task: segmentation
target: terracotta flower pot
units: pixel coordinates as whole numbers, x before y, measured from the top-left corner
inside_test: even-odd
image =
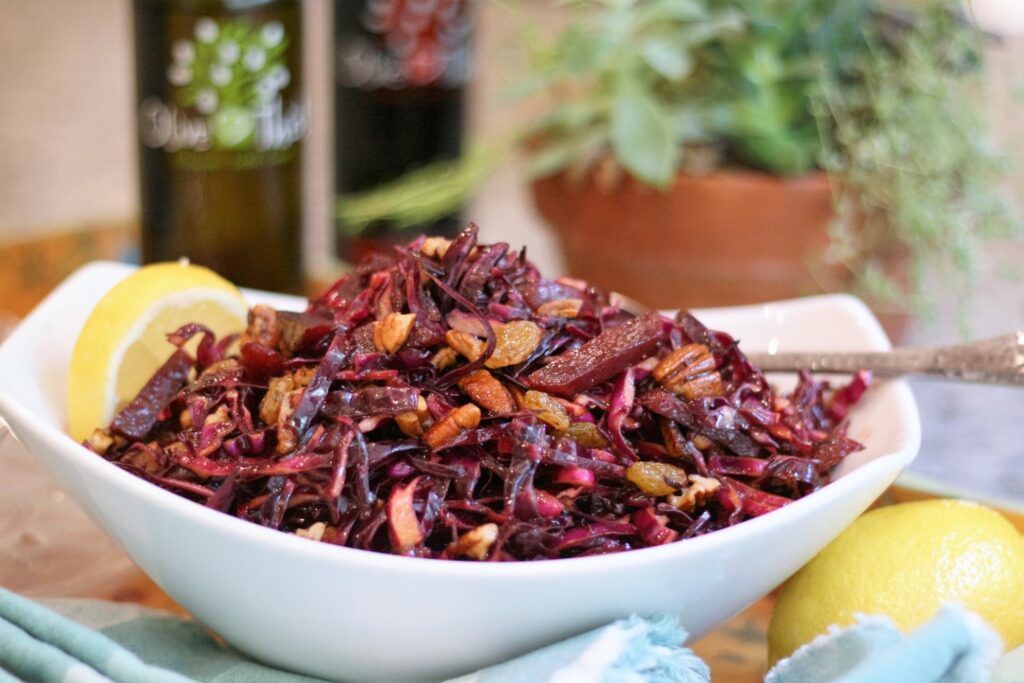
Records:
[[[669,191],[659,192],[627,178],[611,191],[603,191],[590,178],[579,184],[559,174],[539,181],[532,186],[537,209],[559,236],[570,274],[625,294],[656,308],[674,308],[747,304],[832,291],[848,286],[848,273],[824,263],[822,257],[829,243],[829,225],[833,217],[832,193],[827,175],[821,172],[790,180],[755,171],[726,170],[702,177],[679,175]],[[907,324],[905,316],[883,316],[883,322],[894,337]]]
[[[828,226],[833,214],[831,188],[824,172],[796,179],[784,179],[764,173],[729,170],[702,177],[679,175],[670,190],[661,193],[627,178],[610,192],[601,191],[594,182],[571,183],[561,174],[534,183],[534,197],[539,211],[559,235],[570,274],[626,294],[652,306],[665,308],[743,304],[799,296],[823,291],[809,273],[808,262],[819,258],[828,244]]]

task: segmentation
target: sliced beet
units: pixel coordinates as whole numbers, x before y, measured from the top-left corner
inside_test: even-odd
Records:
[[[282,311],[276,315],[281,332],[280,346],[288,355],[299,355],[317,350],[327,342],[333,331],[334,325],[333,320],[329,317],[316,314]]]
[[[160,412],[170,403],[181,388],[186,384],[193,361],[189,354],[180,349],[175,351],[159,370],[154,374],[133,400],[116,415],[110,427],[113,433],[128,439],[139,441],[144,439],[156,423]]]
[[[661,315],[652,311],[614,328],[609,329],[577,348],[561,354],[542,367],[525,378],[526,384],[535,389],[562,396],[573,396],[615,376],[630,366],[652,355],[658,346],[666,338],[665,322]]]

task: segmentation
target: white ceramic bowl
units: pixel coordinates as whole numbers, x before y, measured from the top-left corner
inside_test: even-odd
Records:
[[[131,268],[100,262],[79,270],[52,293],[0,347],[0,414],[33,454],[40,458],[92,518],[175,600],[241,650],[269,664],[321,677],[354,681],[434,680],[472,670],[633,613],[675,612],[695,639],[771,590],[819,551],[875,499],[913,459],[919,446],[920,424],[912,394],[902,381],[875,386],[852,415],[850,434],[867,446],[841,464],[836,480],[818,492],[767,515],[715,533],[674,544],[601,557],[509,564],[479,564],[398,557],[315,543],[214,512],[134,477],[87,451],[64,433],[67,361],[80,328],[97,299]],[[704,311],[698,315],[710,326],[734,333],[748,349],[885,349],[889,342],[863,303],[847,296],[829,296],[747,307]],[[253,298],[296,309],[299,300],[252,293]]]

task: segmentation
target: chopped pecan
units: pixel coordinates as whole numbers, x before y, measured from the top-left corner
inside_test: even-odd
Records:
[[[266,424],[272,424],[276,423],[285,395],[294,388],[294,384],[291,375],[285,375],[283,376],[270,379],[268,389],[260,404],[259,413],[261,420]]]
[[[667,418],[661,417],[659,420],[660,431],[668,454],[673,457],[679,458],[683,457],[684,453],[685,438],[678,426],[675,422]]]
[[[295,535],[317,541],[321,541],[327,528],[325,522],[317,522],[306,528],[300,528],[295,530]]]
[[[315,374],[316,367],[312,366],[307,367],[301,367],[292,372],[291,378],[295,387],[307,387]]]
[[[568,318],[576,318],[578,315],[583,303],[582,299],[574,298],[550,301],[543,304],[536,310],[539,315],[546,316]]]
[[[412,314],[389,313],[381,320],[374,322],[374,342],[378,351],[394,353],[404,345],[409,336],[415,322],[416,316]]]
[[[272,307],[265,305],[255,305],[248,311],[248,325],[240,340],[242,345],[251,342],[257,343],[270,348],[276,348],[280,340],[281,332],[277,319],[277,311]]]
[[[287,453],[292,451],[296,448],[298,440],[298,434],[290,422],[291,417],[298,405],[304,392],[304,389],[295,389],[286,393],[281,403],[276,422],[277,446],[277,453]]]
[[[222,404],[212,413],[208,414],[204,421],[204,425],[219,424],[228,422],[230,419],[230,412],[227,405]]]
[[[652,374],[655,380],[667,389],[688,399],[694,399],[721,395],[725,390],[713,356],[708,348],[702,344],[693,343],[683,346],[672,351],[662,359],[654,369]]]
[[[448,346],[444,346],[435,353],[433,355],[430,360],[431,365],[440,370],[444,370],[454,365],[457,361],[458,353],[452,348]]]
[[[481,356],[485,348],[485,342],[467,333],[454,330],[448,330],[445,335],[445,339],[448,345],[457,352],[471,361],[475,360]]]
[[[101,455],[105,454],[114,443],[113,437],[106,431],[102,429],[95,429],[87,439],[87,444],[92,450]]]
[[[430,415],[426,401],[421,394],[417,400],[417,409],[414,411],[408,411],[395,416],[396,423],[400,430],[406,435],[414,438],[422,435],[424,430],[424,425],[428,423],[430,419]]]
[[[442,237],[428,237],[423,243],[420,248],[420,253],[426,257],[439,260],[443,258],[451,244],[451,241]]]
[[[693,445],[700,451],[704,451],[710,448],[714,444],[711,440],[705,436],[700,434],[696,434],[691,439]]]
[[[157,474],[164,468],[156,443],[149,443],[147,448],[138,448],[130,450],[121,460],[121,461],[152,474]],[[186,446],[179,442],[175,442],[168,447],[167,451],[176,451],[183,452],[187,450]]]
[[[671,495],[665,500],[671,505],[685,512],[692,512],[708,498],[716,493],[722,485],[717,479],[695,475],[689,475],[688,479],[691,484],[679,495]]]
[[[423,434],[422,439],[433,449],[439,448],[453,439],[464,431],[477,428],[481,418],[481,411],[475,404],[469,403],[455,408],[439,420]]]
[[[499,534],[498,526],[494,523],[487,523],[476,527],[463,534],[449,546],[449,551],[456,556],[464,557],[476,560],[485,560],[491,548],[497,539]]]
[[[504,414],[514,412],[516,405],[511,394],[506,387],[487,370],[479,369],[459,379],[458,385],[470,398],[475,403],[496,414]]]
[[[408,412],[397,414],[394,419],[397,425],[404,435],[411,437],[420,437],[423,433],[423,428],[419,418],[413,410]]]
[[[216,375],[229,375],[233,373],[242,374],[242,368],[240,362],[235,358],[226,358],[215,362],[203,369],[199,376],[200,378],[204,377],[208,377]]]

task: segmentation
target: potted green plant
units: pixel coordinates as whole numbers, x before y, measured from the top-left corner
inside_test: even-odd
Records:
[[[994,186],[1003,168],[1001,157],[988,147],[976,90],[983,36],[957,13],[955,0],[924,0],[897,9],[883,0],[591,0],[575,2],[570,23],[553,38],[533,41],[529,71],[517,88],[520,96],[536,99],[542,113],[527,127],[509,135],[524,157],[538,210],[559,236],[570,272],[659,307],[747,303],[825,291],[855,291],[882,311],[922,310],[921,275],[924,267],[947,267],[956,279],[969,277],[976,242],[1017,228]],[[357,229],[367,215],[422,219],[431,207],[462,200],[508,147],[496,151],[479,147],[462,162],[438,167],[339,205],[341,222]]]
[[[941,0],[898,11],[869,0],[605,0],[593,3],[553,41],[535,50],[534,87],[547,98],[546,114],[530,130],[534,198],[541,213],[560,236],[570,270],[658,306],[735,304],[833,290],[852,290],[868,297],[880,310],[897,312],[922,304],[919,279],[924,265],[945,265],[960,276],[969,269],[974,242],[1013,229],[1011,216],[994,191],[1002,163],[985,145],[984,122],[971,90],[980,65],[979,34]]]

